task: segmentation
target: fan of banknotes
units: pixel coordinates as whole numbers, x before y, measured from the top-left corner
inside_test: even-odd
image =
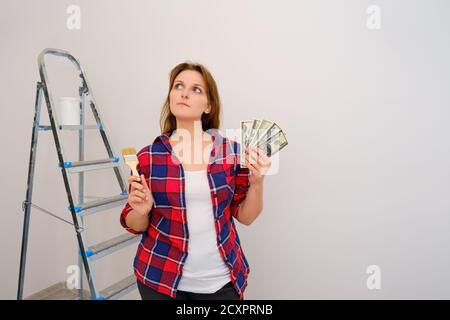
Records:
[[[264,151],[268,157],[272,156],[283,148],[288,144],[285,133],[282,130],[277,124],[272,121],[266,120],[246,120],[241,122],[241,146],[240,151],[241,167],[246,167],[243,153],[246,147],[256,146]]]

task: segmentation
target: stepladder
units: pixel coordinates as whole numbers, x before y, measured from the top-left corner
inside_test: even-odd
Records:
[[[87,80],[86,74],[78,60],[67,51],[58,49],[49,48],[42,51],[38,57],[38,63],[40,79],[37,83],[34,115],[28,171],[26,197],[23,203],[22,208],[24,213],[17,299],[24,299],[24,291],[29,233],[32,208],[42,211],[73,226],[78,247],[78,257],[80,269],[84,270],[88,287],[89,296],[85,297],[81,278],[81,286],[72,297],[76,299],[118,299],[136,288],[136,277],[132,274],[119,280],[104,288],[99,288],[95,275],[95,261],[104,257],[108,256],[121,249],[134,244],[139,240],[139,236],[127,233],[93,244],[88,244],[86,240],[86,227],[84,221],[84,217],[114,208],[119,208],[127,202],[128,194],[128,188],[125,177],[120,167],[120,157],[114,151]],[[58,215],[42,208],[33,203],[33,185],[35,174],[38,140],[40,131],[52,133],[57,155],[57,164],[61,174],[67,198],[67,215],[71,217],[67,220]],[[75,124],[65,124],[59,121],[57,109],[50,89],[48,76],[46,68],[46,58],[56,58],[65,59],[74,66],[80,80],[78,91],[77,103],[79,107],[79,122]],[[117,183],[120,193],[90,201],[85,201],[85,175],[97,170],[112,170],[114,174],[113,180]],[[107,156],[101,159],[87,159],[85,144],[87,130],[95,130],[99,135]],[[78,155],[76,159],[68,159],[61,133],[66,130],[78,131]],[[63,294],[53,297],[50,292],[57,293],[63,292],[47,288],[42,291],[41,298],[46,299],[64,299]],[[42,99],[47,107],[49,124],[41,124],[41,109]],[[70,182],[70,175],[78,175],[78,188],[74,188]],[[86,115],[88,111],[92,112],[93,124],[86,124]],[[39,293],[32,296],[39,298]],[[117,219],[117,215],[110,219]]]

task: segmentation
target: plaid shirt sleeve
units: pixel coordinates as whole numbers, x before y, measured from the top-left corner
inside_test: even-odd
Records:
[[[135,234],[141,234],[145,231],[139,232],[127,226],[126,222],[126,218],[129,213],[132,209],[132,208],[128,202],[127,202],[122,211],[120,217],[120,222],[123,227],[130,233]],[[144,170],[141,170],[140,163],[141,165],[141,157],[140,155],[142,151],[138,153],[138,159],[139,163],[137,167],[137,171],[139,175],[144,174],[145,180],[146,178],[147,183],[150,183],[149,174],[148,170],[145,170],[145,166],[144,165]],[[131,190],[131,186],[129,186],[128,192],[129,194]],[[153,206],[150,211],[149,216],[153,210]]]
[[[123,227],[130,233],[135,234],[140,234],[144,232],[139,232],[135,230],[128,227],[126,223],[126,218],[131,210],[132,210],[132,208],[128,202],[127,202],[121,213],[120,218],[120,222]],[[129,188],[128,193],[130,193],[131,187],[130,185]]]
[[[237,165],[235,185],[235,190],[231,204],[231,211],[233,218],[237,218],[238,209],[246,197],[249,186],[249,178],[250,170],[247,168],[241,168],[240,164]]]

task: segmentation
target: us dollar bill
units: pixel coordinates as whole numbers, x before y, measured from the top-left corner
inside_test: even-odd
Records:
[[[240,163],[241,167],[245,168],[245,148],[253,146],[256,146],[264,151],[268,157],[273,155],[281,150],[288,144],[286,135],[280,127],[274,121],[255,119],[257,120],[247,120],[241,121],[241,139],[239,155],[240,157]]]
[[[282,131],[280,131],[266,139],[261,140],[259,144],[258,143],[258,147],[264,151],[268,157],[272,156],[288,145],[288,142],[285,133]]]

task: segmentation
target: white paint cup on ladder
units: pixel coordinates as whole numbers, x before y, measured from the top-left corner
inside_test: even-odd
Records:
[[[60,112],[61,114],[60,125],[80,125],[80,99],[72,97],[59,97]]]

